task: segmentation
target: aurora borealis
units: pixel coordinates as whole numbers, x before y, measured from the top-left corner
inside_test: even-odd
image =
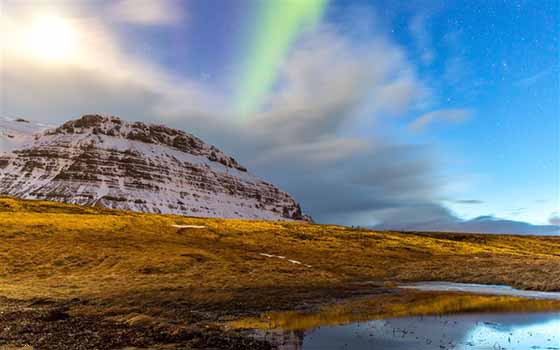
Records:
[[[248,42],[243,46],[241,57],[242,62],[240,71],[237,76],[239,84],[236,89],[235,99],[236,111],[243,116],[252,113],[262,105],[264,99],[276,80],[281,61],[285,57],[300,33],[306,29],[310,29],[319,22],[329,0],[286,0],[284,1],[265,1],[257,2],[252,14],[246,22],[248,37],[243,39]]]

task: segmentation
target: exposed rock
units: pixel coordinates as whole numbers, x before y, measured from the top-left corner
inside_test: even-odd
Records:
[[[157,213],[170,213],[206,217],[225,217],[282,220],[308,220],[297,203],[285,192],[251,174],[233,158],[191,134],[164,126],[147,124],[140,122],[129,123],[113,116],[85,115],[78,119],[69,121],[59,127],[46,130],[27,138],[24,144],[0,154],[0,194],[29,199],[44,199],[78,204]]]

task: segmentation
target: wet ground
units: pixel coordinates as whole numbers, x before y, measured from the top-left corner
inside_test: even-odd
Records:
[[[234,331],[226,331],[214,325],[202,322],[191,324],[184,322],[177,322],[137,313],[115,316],[77,314],[71,311],[80,301],[59,302],[50,300],[17,301],[0,298],[0,350],[130,350],[134,349],[153,350],[171,350],[226,349],[230,350],[271,349],[271,345],[263,341],[256,340]]]
[[[462,293],[445,291],[424,291],[407,288],[391,288],[361,283],[347,288],[310,291],[284,290],[270,291],[270,298],[266,298],[265,290],[259,290],[259,298],[249,298],[250,291],[245,290],[239,297],[216,305],[215,301],[207,305],[190,303],[184,299],[185,291],[170,291],[166,294],[128,296],[124,299],[77,299],[65,300],[35,299],[26,301],[0,298],[0,350],[133,349],[305,349],[376,349],[393,350],[497,349],[530,350],[535,349],[560,350],[560,299],[551,298],[556,294],[539,294],[540,298],[522,298],[513,293],[520,292],[498,286],[450,285],[454,288],[461,288]],[[465,288],[484,288],[484,294],[464,293]],[[515,296],[489,295],[495,289]]]

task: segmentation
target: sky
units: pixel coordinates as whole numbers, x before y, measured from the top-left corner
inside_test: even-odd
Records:
[[[181,128],[225,150],[258,175],[292,194],[318,222],[405,229],[476,230],[502,231],[512,227],[538,231],[560,223],[560,3],[556,0],[369,1],[363,0],[114,0],[34,0],[22,1],[0,0],[0,115],[57,124],[87,113],[102,113]]]

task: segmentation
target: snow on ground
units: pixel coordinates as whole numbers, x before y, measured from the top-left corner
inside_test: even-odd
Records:
[[[286,257],[284,256],[275,255],[271,254],[264,253],[260,253],[259,255],[264,256],[268,258],[275,258],[282,259],[286,259]],[[287,259],[287,261],[293,264],[300,265],[302,265],[308,268],[311,268],[311,265],[305,264],[299,261],[290,259]]]

